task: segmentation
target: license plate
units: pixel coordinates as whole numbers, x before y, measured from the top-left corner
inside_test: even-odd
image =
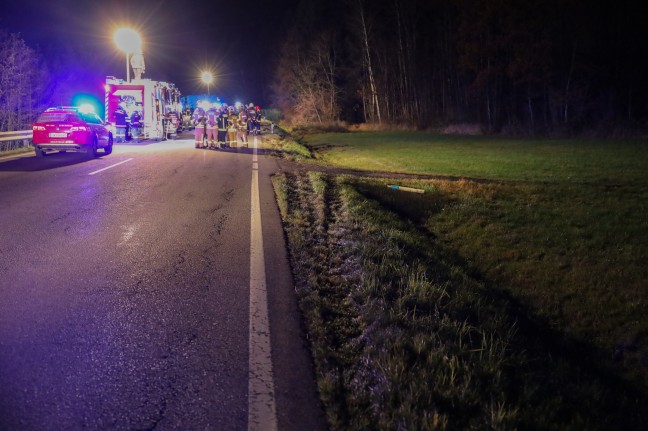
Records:
[[[67,137],[67,133],[63,132],[59,133],[53,132],[54,133],[49,133],[49,137],[56,138],[65,138]]]

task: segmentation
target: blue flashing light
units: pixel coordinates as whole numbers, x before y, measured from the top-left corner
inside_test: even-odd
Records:
[[[95,113],[95,110],[93,106],[89,104],[86,103],[79,106],[79,112],[86,114],[91,113]]]
[[[72,104],[78,108],[80,112],[84,113],[88,113],[92,112],[97,114],[101,117],[103,115],[104,107],[103,101],[100,101],[99,97],[92,94],[85,93],[80,93],[73,96],[71,100]]]

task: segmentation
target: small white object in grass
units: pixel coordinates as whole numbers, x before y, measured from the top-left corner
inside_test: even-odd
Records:
[[[396,185],[388,185],[389,188],[396,190],[411,192],[416,193],[424,193],[424,190],[415,188],[402,186]]]

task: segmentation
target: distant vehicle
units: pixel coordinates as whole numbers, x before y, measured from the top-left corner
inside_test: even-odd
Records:
[[[70,151],[82,153],[90,157],[96,157],[102,154],[107,155],[113,151],[113,135],[104,122],[87,106],[79,107],[53,107],[44,111],[32,126],[33,132],[33,143],[37,157],[42,157],[51,151],[58,151],[63,152]],[[101,147],[103,153],[98,152]]]

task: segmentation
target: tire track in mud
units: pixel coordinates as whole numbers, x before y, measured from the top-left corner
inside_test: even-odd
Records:
[[[356,257],[357,248],[348,215],[335,180],[327,175],[316,175],[298,172],[285,174],[288,187],[288,214],[286,226],[296,287],[312,344],[319,383],[328,382],[333,389],[321,394],[326,404],[337,404],[342,415],[348,414],[348,407],[343,404],[351,376],[344,372],[349,368],[346,362],[349,358],[357,356],[357,350],[363,347],[358,340],[365,326],[359,319],[359,305],[354,299],[354,292],[361,284],[362,271]]]

